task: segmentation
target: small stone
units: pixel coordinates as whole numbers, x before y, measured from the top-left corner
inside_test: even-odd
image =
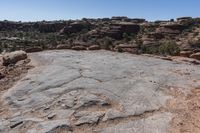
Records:
[[[66,105],[64,104],[62,104],[61,107],[66,107]]]
[[[48,119],[52,119],[57,115],[55,113],[52,113],[48,115],[47,117]]]
[[[89,47],[88,50],[99,50],[100,48],[100,46],[98,45],[93,45]]]

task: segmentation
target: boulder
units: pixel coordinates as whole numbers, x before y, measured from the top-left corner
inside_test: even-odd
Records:
[[[75,50],[86,50],[86,47],[82,46],[73,46],[72,49]]]
[[[100,50],[100,46],[98,45],[92,45],[87,49],[90,50]]]
[[[200,52],[196,53],[195,53],[190,56],[190,58],[194,58],[195,59],[200,60]]]
[[[137,45],[135,44],[119,44],[119,46],[117,47],[122,48],[137,48]]]
[[[185,57],[190,57],[191,53],[192,54],[194,53],[191,51],[181,51],[180,54],[180,56]]]
[[[123,48],[122,51],[123,52],[131,53],[134,54],[138,53],[138,49],[136,48]]]
[[[5,66],[10,64],[14,64],[21,60],[23,60],[27,58],[27,53],[24,51],[19,50],[21,51],[10,52],[12,53],[7,53],[4,55],[3,56],[3,65],[5,65]]]
[[[121,44],[115,47],[116,52],[117,51],[120,52],[126,52],[136,54],[138,50],[138,46],[135,44]]]
[[[27,53],[38,52],[42,51],[43,49],[40,47],[35,47],[31,48],[28,48],[25,50]]]
[[[151,45],[149,46],[154,45],[157,43],[155,41],[147,40],[145,40],[145,42],[144,40],[142,44],[146,46],[149,45],[147,46]]]
[[[63,44],[58,45],[56,48],[59,49],[71,49],[71,45]]]

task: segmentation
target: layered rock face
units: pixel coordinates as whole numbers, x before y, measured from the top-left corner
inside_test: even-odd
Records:
[[[123,16],[119,17],[116,16],[111,18],[93,19],[89,19],[85,18],[81,20],[55,21],[29,22],[24,23],[20,22],[0,21],[0,45],[1,51],[25,50],[29,52],[33,51],[39,51],[45,49],[63,49],[63,48],[79,50],[89,50],[94,48],[90,48],[95,45],[96,49],[105,49],[115,51],[128,52],[136,54],[145,53],[151,54],[174,55],[184,55],[179,52],[185,53],[183,52],[191,53],[188,57],[194,57],[190,55],[194,54],[200,51],[200,32],[199,28],[200,24],[200,18],[195,18],[187,17],[177,18],[177,20],[161,21],[149,22],[144,19],[140,19],[138,18],[134,19]],[[120,44],[135,46],[137,47],[126,49],[121,50],[119,46]]]
[[[47,22],[43,22],[38,24],[39,28],[39,31],[42,32],[46,33],[51,32],[58,32],[65,27],[66,23],[64,22],[50,22],[52,23]]]

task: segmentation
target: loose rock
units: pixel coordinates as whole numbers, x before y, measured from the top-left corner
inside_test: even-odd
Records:
[[[191,58],[195,58],[194,59],[200,60],[200,52],[193,54],[189,57]]]
[[[3,56],[3,65],[15,64],[16,63],[21,60],[23,60],[27,58],[27,56],[26,52],[22,51],[14,51],[16,52],[7,53],[4,55]]]

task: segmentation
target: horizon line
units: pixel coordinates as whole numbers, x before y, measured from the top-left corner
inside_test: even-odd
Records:
[[[145,21],[150,22],[163,21],[167,21],[174,20],[174,21],[178,19],[178,18],[191,17],[193,19],[200,18],[200,16],[196,17],[198,16],[193,17],[195,16],[181,16],[169,18],[161,19],[163,18],[159,19],[149,19],[141,17],[142,18],[138,17],[130,17],[123,15],[125,16],[121,16],[122,15],[118,16],[104,17],[85,17],[75,18],[59,19],[48,19],[50,20],[45,19],[41,20],[43,19],[33,20],[16,20],[12,19],[14,20],[8,19],[0,19],[0,21],[4,21],[17,22],[23,22],[21,23],[30,22],[40,22],[44,21],[48,22],[59,21],[70,21],[70,20],[74,21],[86,19],[102,19],[107,18],[112,19],[112,17],[127,17],[129,19],[145,19]]]

